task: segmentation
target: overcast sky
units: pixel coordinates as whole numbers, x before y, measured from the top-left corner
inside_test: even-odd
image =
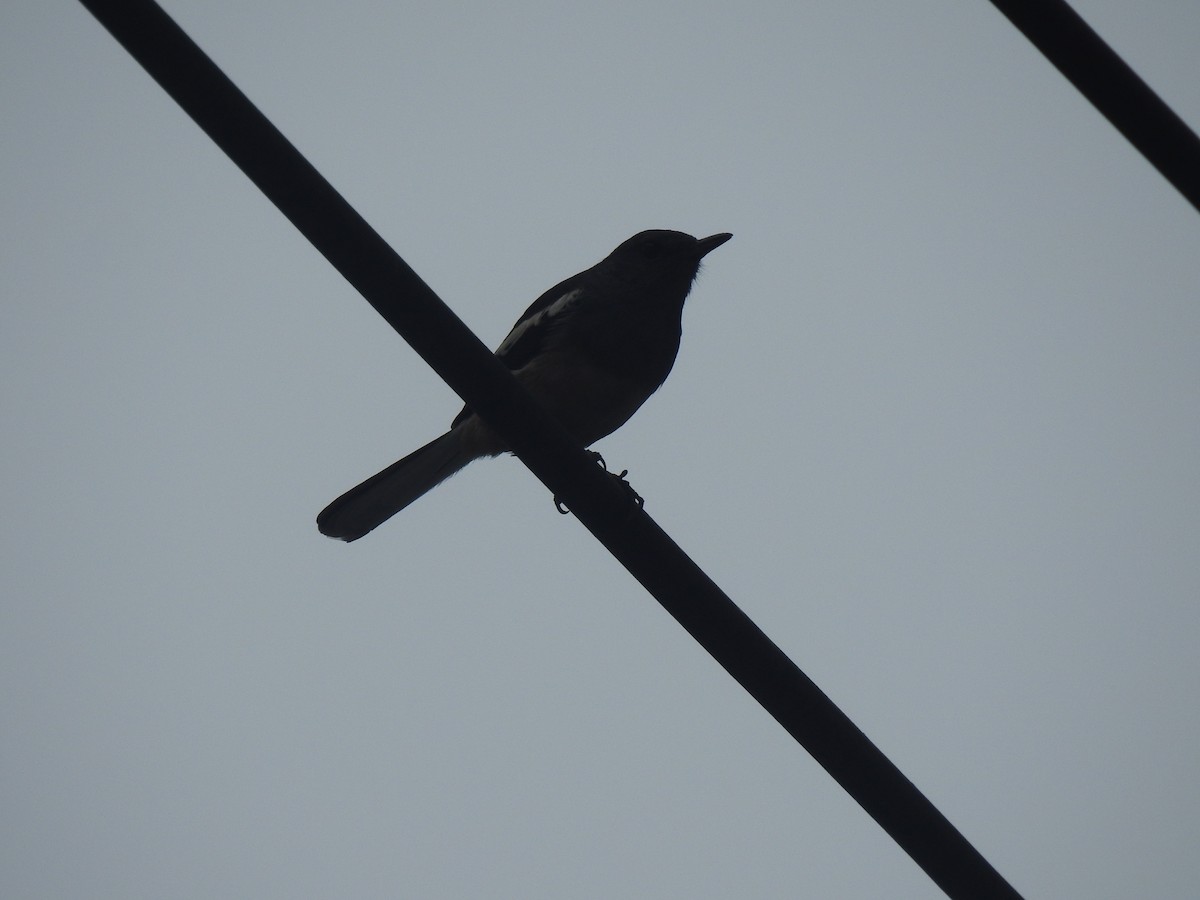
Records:
[[[494,346],[533,297],[646,227],[736,235],[708,259],[685,312],[683,350],[670,380],[624,429],[597,446],[646,498],[646,509],[1028,898],[1191,898],[1200,882],[1200,476],[1200,217],[985,0],[912,3],[423,3],[168,0],[165,8],[484,340]],[[357,544],[321,538],[312,519],[331,498],[445,429],[459,401],[79,5],[67,0],[8,0],[0,13],[3,497],[0,603],[0,894],[7,898],[931,898],[940,892],[871,820],[510,457],[473,465]],[[1188,122],[1200,124],[1200,4],[1178,0],[1078,0],[1076,7]]]

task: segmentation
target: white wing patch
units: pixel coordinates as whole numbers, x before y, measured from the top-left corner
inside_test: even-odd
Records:
[[[533,315],[518,322],[494,352],[499,357],[504,357],[522,337],[532,330],[548,324],[550,320],[562,314],[573,307],[583,293],[582,289],[575,289],[564,294],[548,306]]]

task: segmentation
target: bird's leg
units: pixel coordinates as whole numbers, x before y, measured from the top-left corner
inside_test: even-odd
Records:
[[[601,454],[595,451],[587,450],[588,455],[592,457],[593,461],[598,463],[606,472],[608,471],[604,460]],[[555,506],[559,513],[564,515],[569,514],[570,510],[563,503],[557,495],[554,499]]]
[[[628,496],[639,510],[644,508],[644,500],[629,483],[626,479],[628,473],[628,469],[624,469],[618,474],[614,475]]]
[[[628,473],[627,469],[618,474],[609,472],[620,484],[634,504],[641,510],[644,506],[644,500],[632,487],[626,479]],[[608,473],[606,464],[601,454],[595,451],[587,450],[588,454]],[[556,495],[554,501],[556,508],[560,514],[568,515],[570,511]]]

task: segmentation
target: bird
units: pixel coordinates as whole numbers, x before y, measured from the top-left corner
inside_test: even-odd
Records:
[[[516,379],[579,444],[587,448],[624,424],[667,378],[680,347],[682,309],[705,256],[733,236],[725,232],[698,239],[676,230],[646,230],[629,238],[598,263],[550,288],[529,306],[494,352]],[[316,519],[321,534],[349,542],[359,539],[476,459],[498,455],[510,449],[467,405],[454,418],[448,431],[330,502]]]

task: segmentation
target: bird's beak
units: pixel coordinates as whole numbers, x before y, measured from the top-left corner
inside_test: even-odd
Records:
[[[733,235],[730,233],[719,233],[704,238],[698,239],[696,243],[699,251],[699,257],[702,258],[710,252],[731,239]]]

